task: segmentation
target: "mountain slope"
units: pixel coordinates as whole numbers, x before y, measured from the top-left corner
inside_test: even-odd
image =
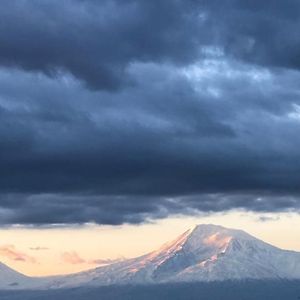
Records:
[[[55,288],[85,285],[92,285],[129,284],[127,283],[139,284],[169,282],[214,281],[253,279],[300,279],[300,253],[283,250],[270,245],[240,230],[235,230],[213,225],[198,225],[192,230],[187,231],[171,242],[164,245],[158,250],[137,258],[127,260],[107,266],[76,274],[57,278],[48,287]]]
[[[0,262],[0,290],[5,289],[31,289],[39,287],[39,286],[48,282],[48,279],[36,278],[29,277],[22,274],[10,268],[4,264]]]

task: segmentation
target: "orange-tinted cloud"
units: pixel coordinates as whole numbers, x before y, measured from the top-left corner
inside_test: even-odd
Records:
[[[62,255],[62,259],[65,263],[72,264],[84,264],[101,265],[105,265],[115,263],[124,260],[124,258],[110,259],[92,259],[88,260],[83,258],[75,251],[70,251],[68,252],[64,252]]]
[[[29,249],[33,251],[40,251],[49,250],[49,248],[47,247],[35,246],[37,247],[30,247]]]
[[[89,260],[88,263],[90,264],[103,265],[115,263],[119,262],[125,259],[126,258],[120,257],[122,258],[110,259],[99,259]]]
[[[20,251],[16,249],[14,245],[5,245],[0,247],[0,256],[10,259],[10,260],[24,262],[35,263],[37,262],[35,258],[34,257]]]
[[[62,259],[65,263],[72,264],[81,264],[86,263],[86,260],[80,257],[78,253],[75,251],[72,251],[68,252],[64,252],[62,255]]]

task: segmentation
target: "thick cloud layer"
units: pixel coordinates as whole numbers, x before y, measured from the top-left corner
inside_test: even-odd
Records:
[[[132,62],[154,62],[159,63],[166,61],[176,64],[189,64],[206,55],[202,47],[218,47],[233,57],[260,64],[298,69],[300,68],[300,61],[299,57],[300,45],[298,30],[300,23],[299,19],[300,3],[296,0],[280,2],[273,0],[267,2],[258,0],[252,1],[226,0],[222,1],[170,0],[161,1],[131,0],[79,1],[81,0],[54,1],[4,0],[0,14],[1,25],[0,30],[0,63],[6,66],[22,68],[29,71],[40,71],[50,76],[54,76],[65,72],[69,72],[86,83],[90,88],[111,90],[134,83],[134,78],[128,77],[127,68]]]
[[[294,29],[299,25],[297,14],[300,6],[296,0],[283,3],[254,1],[150,1],[64,1],[25,1],[4,1],[0,16],[0,177],[0,223],[5,224],[36,224],[96,222],[102,224],[140,223],[149,218],[161,218],[173,214],[188,214],[198,212],[223,211],[235,208],[263,211],[299,210],[300,141],[298,137],[300,130],[300,78],[298,52],[300,41]]]
[[[63,72],[69,72],[85,82],[90,88],[99,89],[113,90],[132,82],[125,71],[130,63],[137,61],[146,61],[155,62],[168,61],[178,64],[194,61],[197,51],[199,28],[200,24],[197,17],[197,9],[190,0],[186,1],[171,0],[163,1],[112,1],[108,0],[100,1],[49,1],[4,1],[3,8],[0,13],[1,24],[0,35],[0,63],[7,66],[20,67],[29,71],[41,71],[50,76],[54,76]]]

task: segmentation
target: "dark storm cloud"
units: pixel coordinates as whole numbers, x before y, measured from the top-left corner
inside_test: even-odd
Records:
[[[258,64],[295,69],[300,69],[300,39],[297,33],[300,27],[300,5],[299,1],[290,0],[285,2],[275,0],[265,1],[244,1],[234,0],[216,1],[201,1],[203,6],[203,10],[207,12],[209,25],[212,29],[216,43],[227,53],[234,57]]]
[[[275,0],[267,1],[245,1],[229,0],[221,1],[169,0],[161,1],[129,0],[81,1],[77,0],[57,1],[28,1],[4,0],[0,14],[0,65],[20,68],[30,71],[40,71],[51,76],[58,76],[65,71],[69,72],[86,83],[90,88],[112,90],[135,81],[128,76],[127,69],[133,62],[168,62],[176,64],[190,64],[200,58],[204,46],[218,47],[231,56],[260,64],[299,69],[300,65],[299,53],[300,43],[298,32],[300,25],[299,17],[300,5],[298,1],[292,0],[281,2]]]
[[[0,65],[0,213],[0,224],[51,224],[95,222],[105,224],[140,223],[149,218],[162,218],[172,214],[193,214],[197,212],[218,212],[236,208],[262,212],[292,210],[299,211],[300,133],[300,75],[293,51],[285,51],[286,47],[297,48],[297,39],[289,29],[299,21],[294,15],[297,3],[277,4],[271,0],[268,6],[257,1],[225,1],[221,3],[213,1],[106,1],[4,1],[5,10],[0,11]],[[240,18],[245,21],[237,26]]]
[[[262,213],[269,212],[281,212],[284,210],[295,210],[299,211],[300,207],[298,196],[292,196],[260,193],[254,194],[234,194],[230,193],[226,194],[202,194],[204,193],[193,196],[162,197],[156,196],[102,196],[80,195],[67,195],[62,194],[50,195],[42,194],[31,196],[9,195],[18,198],[18,202],[16,206],[10,206],[6,208],[7,212],[1,216],[1,224],[5,225],[10,224],[36,225],[43,226],[46,224],[67,224],[93,222],[101,224],[119,225],[125,223],[137,224],[149,219],[165,218],[170,215],[195,215],[200,212],[206,213],[226,211],[231,208],[246,209]],[[2,201],[6,196],[2,196]],[[260,220],[265,220],[263,216]]]
[[[197,39],[201,25],[197,18],[197,10],[191,1],[172,0],[162,1],[118,1],[114,0],[96,1],[26,1],[3,1],[0,16],[1,23],[0,30],[0,64],[7,66],[12,66],[31,71],[40,71],[51,76],[56,75],[63,71],[67,71],[85,82],[90,88],[112,90],[130,82],[126,69],[128,65],[136,61],[168,61],[178,64],[194,61],[197,50]]]

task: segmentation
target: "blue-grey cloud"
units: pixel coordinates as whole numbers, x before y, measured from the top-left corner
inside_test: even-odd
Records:
[[[171,214],[220,211],[236,208],[263,212],[289,210],[299,210],[300,142],[298,138],[300,127],[300,75],[294,51],[284,51],[286,45],[297,47],[297,39],[289,28],[298,22],[294,15],[295,8],[298,4],[294,1],[283,4],[270,3],[225,1],[220,4],[214,1],[141,1],[68,1],[62,4],[55,1],[4,1],[5,10],[0,11],[4,26],[0,30],[0,112],[0,224],[38,224],[95,222],[105,224],[139,223],[149,218],[162,218]],[[242,16],[246,22],[240,26],[233,26]],[[269,30],[258,30],[263,22],[267,22]]]

